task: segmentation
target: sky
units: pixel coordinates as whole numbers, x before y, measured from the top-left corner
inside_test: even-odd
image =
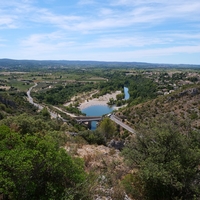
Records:
[[[4,0],[0,0],[0,58],[21,59],[48,60],[79,60],[102,61],[115,61],[161,63],[184,64],[200,64],[200,0],[100,0]]]

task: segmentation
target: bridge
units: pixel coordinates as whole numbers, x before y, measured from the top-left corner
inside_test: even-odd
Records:
[[[87,123],[88,128],[91,128],[91,122],[94,121],[98,122],[102,120],[102,117],[100,116],[78,116],[73,118],[79,123],[85,123],[86,124]]]
[[[100,116],[78,116],[73,118],[76,119],[77,122],[86,122],[97,121],[101,121],[102,119],[102,117]]]
[[[134,134],[136,134],[136,131],[130,127],[126,124],[121,121],[121,119],[114,115],[111,115],[110,118],[111,120],[125,129]]]
[[[102,117],[100,116],[78,116],[73,118],[77,120],[76,121],[80,123],[84,123],[88,122],[88,128],[92,127],[91,126],[91,122],[93,121],[97,121],[97,122],[102,120]],[[125,129],[134,134],[136,134],[135,130],[130,127],[126,124],[121,121],[121,119],[114,115],[110,114],[109,117],[111,120],[117,124],[118,124]]]

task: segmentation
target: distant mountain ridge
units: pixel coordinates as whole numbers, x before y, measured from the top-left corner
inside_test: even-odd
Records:
[[[150,68],[154,67],[161,68],[200,68],[200,65],[184,64],[166,64],[139,62],[118,62],[98,61],[91,61],[71,60],[19,60],[3,58],[4,59],[0,59],[0,68],[8,68],[13,67],[18,68],[31,67],[78,67],[121,67],[144,68]]]

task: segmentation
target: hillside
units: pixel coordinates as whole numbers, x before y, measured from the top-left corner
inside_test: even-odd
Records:
[[[155,99],[142,104],[139,104],[135,106],[129,107],[120,112],[115,115],[125,118],[126,117],[132,127],[136,129],[140,129],[140,127],[144,125],[148,127],[151,126],[151,123],[157,123],[160,121],[170,120],[173,123],[179,128],[181,132],[187,133],[189,131],[193,129],[200,129],[200,84],[196,85],[190,85],[180,90],[174,92],[168,95],[163,96],[159,96],[159,97]]]
[[[0,119],[2,119],[7,116],[19,115],[20,114],[24,113],[28,113],[31,115],[37,115],[36,108],[26,100],[26,94],[22,92],[14,91],[10,91],[12,92],[1,92],[0,95]]]

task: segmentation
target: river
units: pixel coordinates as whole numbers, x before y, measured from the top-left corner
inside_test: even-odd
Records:
[[[127,100],[130,98],[129,89],[126,87],[124,87],[124,95],[125,93],[124,99]]]
[[[88,107],[82,110],[81,111],[81,112],[86,114],[86,116],[101,116],[112,112],[114,109],[113,107],[98,105],[95,105]],[[94,120],[91,124],[91,130],[95,130],[96,128],[96,123]]]
[[[112,112],[115,108],[113,105],[113,107],[107,106],[97,105],[93,105],[81,110],[81,112],[86,114],[86,116],[101,116]],[[126,100],[130,98],[129,91],[128,93],[128,88],[126,87],[124,87],[124,99]],[[91,125],[91,130],[95,130],[96,128],[96,122],[92,122]]]

